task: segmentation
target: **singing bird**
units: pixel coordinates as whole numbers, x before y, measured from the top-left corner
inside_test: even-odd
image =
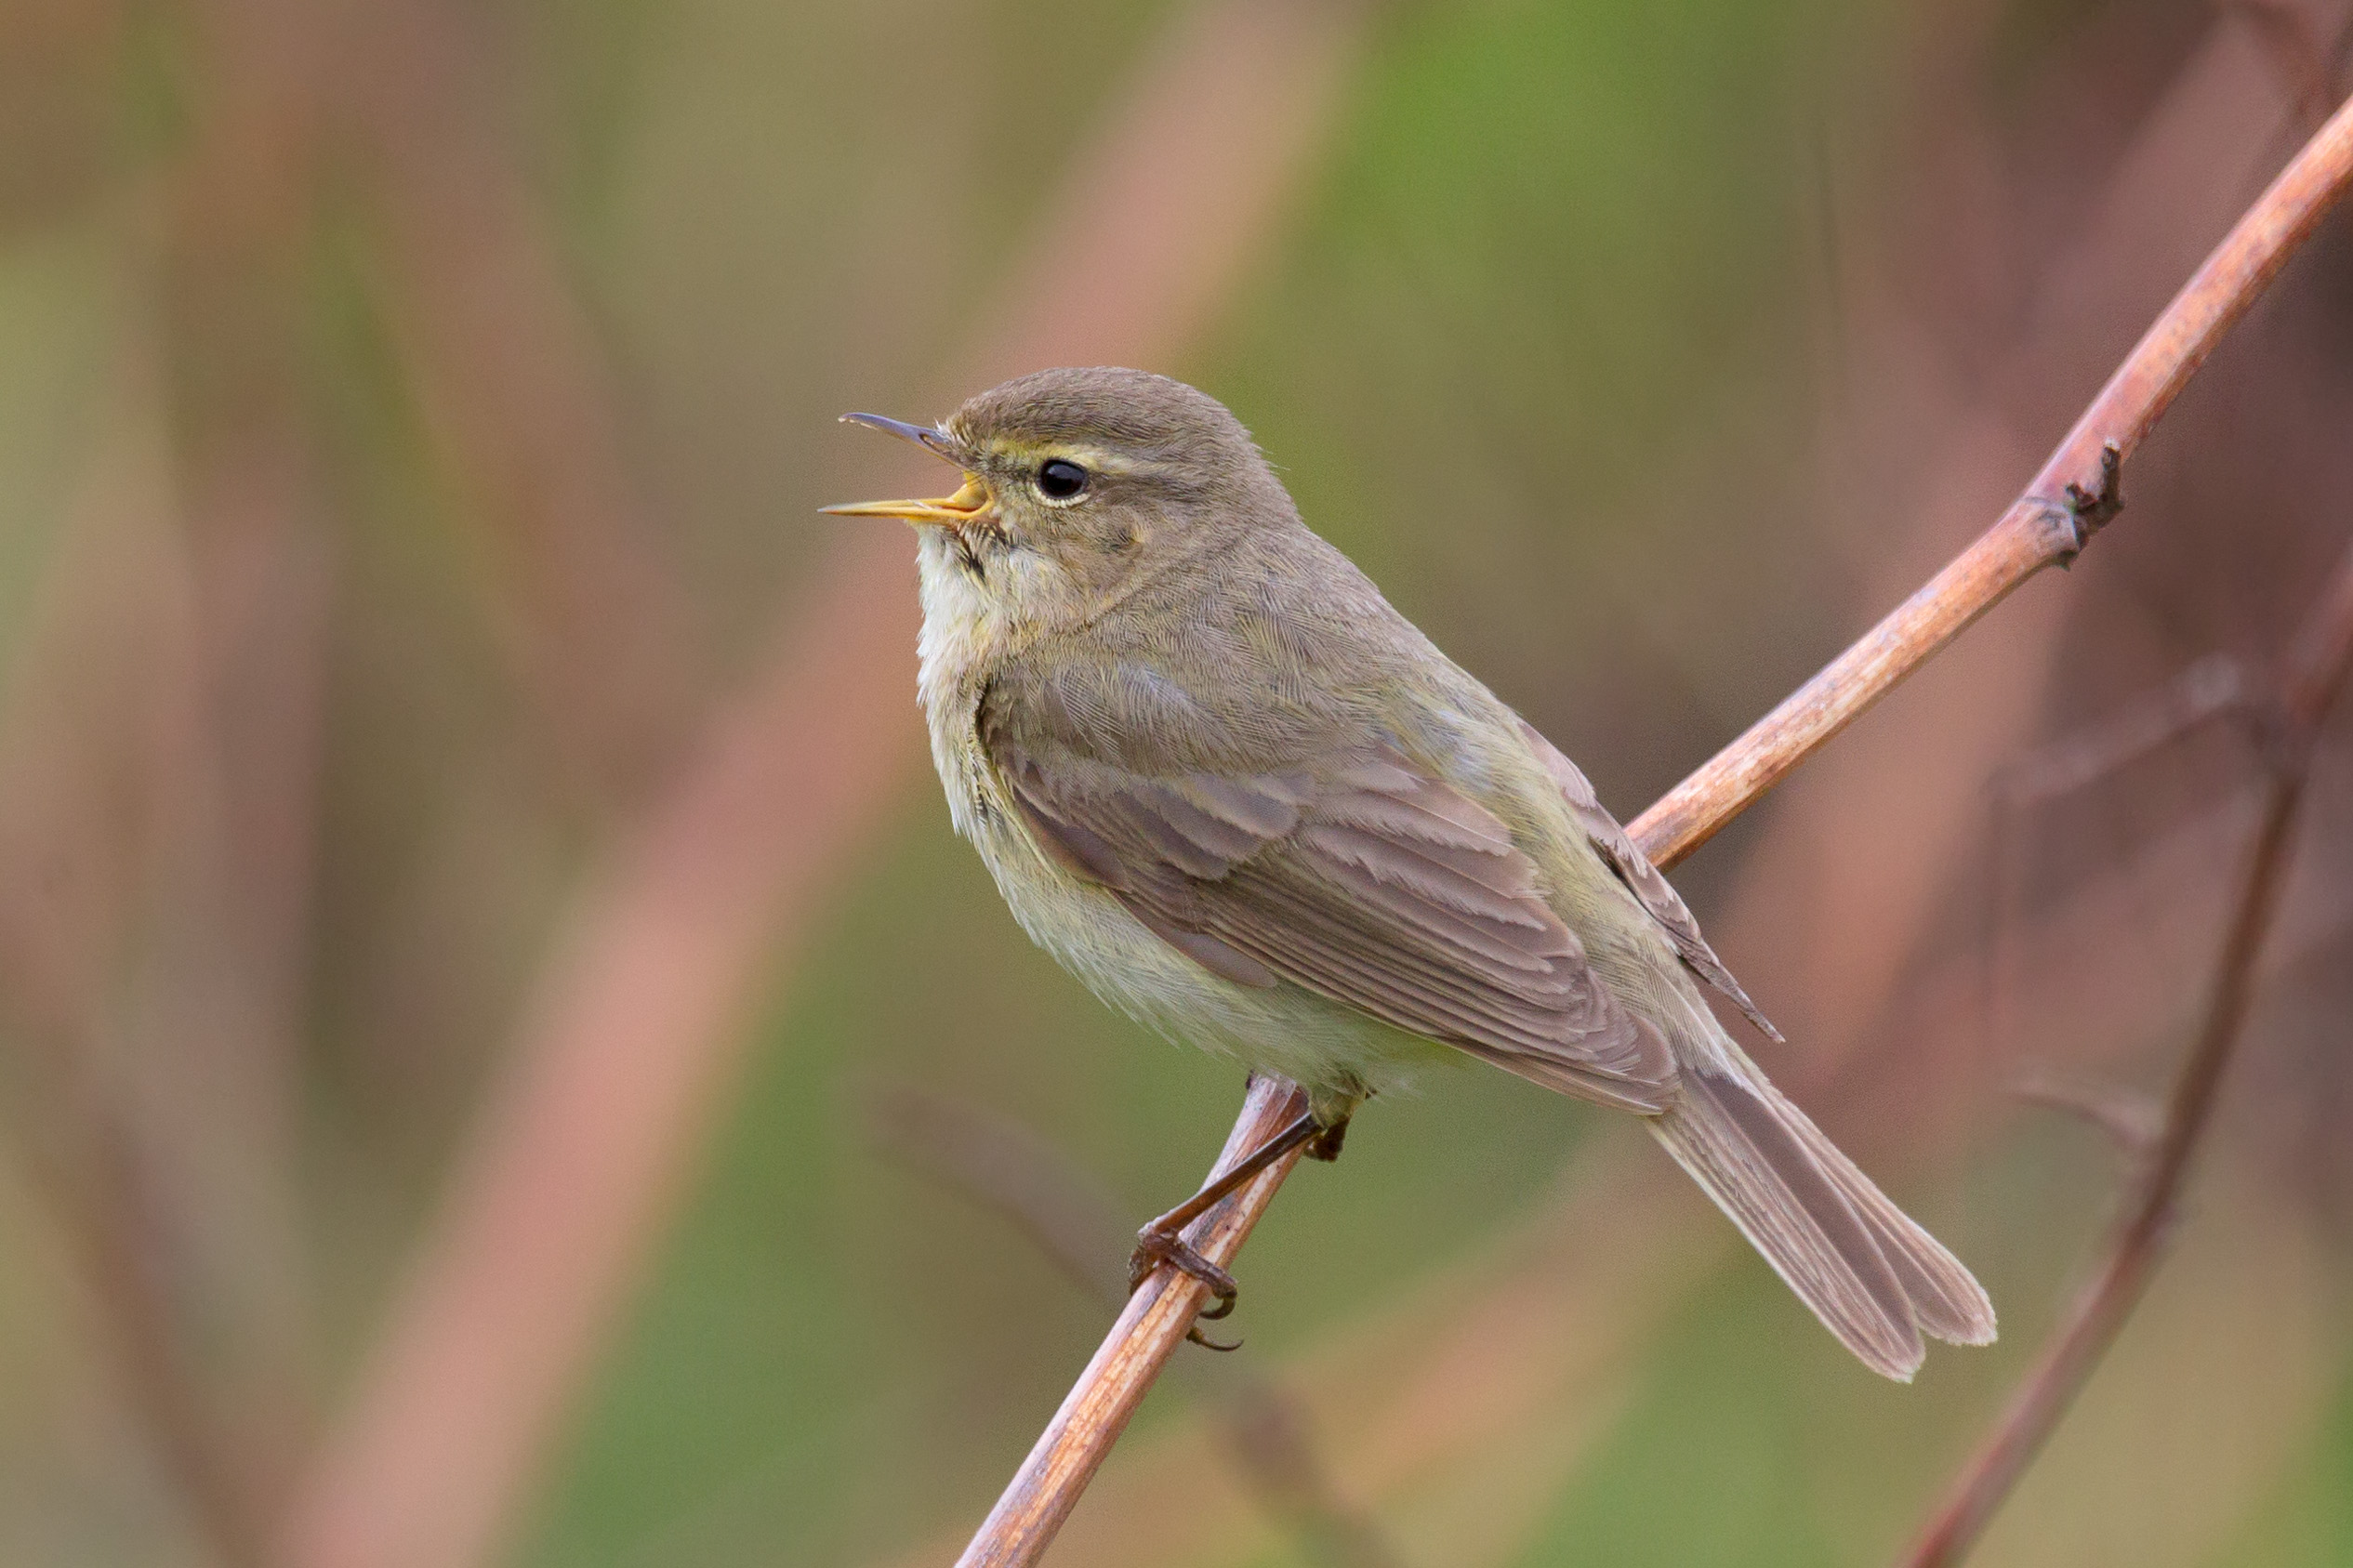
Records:
[[[956,828],[976,847],[1018,923],[1102,999],[1157,1031],[1300,1084],[1313,1107],[1243,1168],[1302,1144],[1329,1158],[1357,1105],[1448,1051],[1468,1053],[1549,1088],[1638,1116],[1836,1337],[1875,1372],[1908,1380],[1923,1359],[1923,1336],[1982,1345],[1996,1336],[1991,1303],[1966,1268],[1889,1200],[1762,1074],[1709,1008],[1704,984],[1778,1037],[1703,938],[1689,910],[1563,754],[1392,607],[1356,565],[1310,529],[1248,431],[1222,403],[1178,381],[1124,368],[1043,371],[978,394],[934,428],[858,414],[844,418],[911,440],[962,471],[952,495],[826,508],[909,520],[919,533],[919,699]],[[1234,1177],[1145,1228],[1134,1273],[1168,1263],[1203,1279],[1230,1311],[1234,1283],[1177,1234]]]

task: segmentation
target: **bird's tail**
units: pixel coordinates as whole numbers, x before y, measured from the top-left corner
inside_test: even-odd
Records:
[[[1836,1337],[1874,1371],[1908,1382],[1923,1359],[1923,1334],[1957,1344],[1989,1344],[1997,1333],[1992,1304],[1965,1267],[1874,1186],[1797,1107],[1782,1097],[1725,1040],[1731,1061],[1682,1063],[1680,1101],[1649,1122],[1653,1132]]]

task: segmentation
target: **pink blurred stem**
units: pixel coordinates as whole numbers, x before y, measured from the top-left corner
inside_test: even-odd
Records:
[[[2082,1389],[2134,1310],[2166,1251],[2192,1155],[2209,1122],[2222,1077],[2243,1030],[2262,952],[2286,878],[2295,827],[2320,727],[2353,665],[2353,552],[2347,553],[2326,596],[2286,656],[2263,705],[2270,776],[2259,823],[2221,950],[2212,995],[2199,1034],[2170,1092],[2161,1130],[2146,1156],[2094,1277],[2079,1295],[2059,1332],[1900,1562],[1903,1568],[1948,1568],[1963,1561]]]

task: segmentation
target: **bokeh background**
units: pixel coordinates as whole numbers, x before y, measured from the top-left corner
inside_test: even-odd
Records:
[[[1202,384],[1252,426],[1307,512],[1441,643],[1552,734],[1630,819],[1988,524],[2204,251],[2349,86],[2344,0],[6,0],[0,59],[0,1561],[338,1568],[878,1567],[948,1561],[1091,1351],[1111,1311],[1039,1244],[1134,1224],[1192,1189],[1239,1100],[1234,1071],[1115,1020],[1028,946],[945,822],[914,710],[911,545],[813,511],[940,478],[833,417],[855,407],[927,420],[1002,376],[1051,362],[1135,362]],[[1637,1133],[1495,1072],[1449,1073],[1360,1117],[1343,1162],[1298,1175],[1244,1256],[1239,1356],[1184,1351],[1057,1548],[1061,1564],[1867,1564],[1895,1551],[2043,1338],[2116,1200],[2122,1162],[2100,1132],[2014,1093],[2021,1079],[2073,1085],[2127,1107],[2162,1086],[2199,1011],[2259,768],[2227,723],[2060,794],[2036,758],[2214,654],[2270,659],[2353,531],[2353,229],[2335,217],[2214,361],[2128,476],[2129,511],[2069,573],[2037,581],[1678,874],[1721,951],[1792,1040],[1766,1067],[1988,1283],[2003,1315],[1997,1349],[1937,1352],[1909,1390],[1854,1365]],[[1981,1554],[1996,1564],[2353,1563],[2353,801],[2343,723],[2325,744],[2292,887],[2175,1257]]]

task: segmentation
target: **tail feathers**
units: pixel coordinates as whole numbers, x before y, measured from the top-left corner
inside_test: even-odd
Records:
[[[1768,1085],[1693,1064],[1681,1074],[1682,1101],[1651,1122],[1652,1131],[1839,1339],[1874,1371],[1908,1382],[1923,1359],[1923,1333],[1955,1343],[1983,1344],[1995,1337],[1991,1303],[1964,1267],[1893,1204],[1792,1105]]]
[[[1786,1120],[1872,1232],[1882,1252],[1902,1282],[1921,1332],[1949,1344],[1977,1346],[1991,1344],[1998,1335],[1995,1312],[1988,1295],[1963,1264],[1890,1200],[1801,1112],[1766,1085],[1762,1094],[1783,1112]]]

